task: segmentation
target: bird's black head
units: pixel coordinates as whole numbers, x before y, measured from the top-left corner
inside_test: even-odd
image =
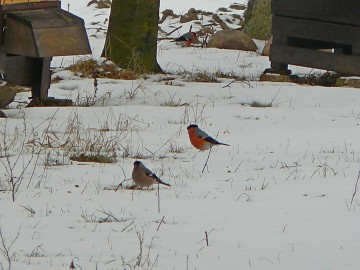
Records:
[[[194,124],[192,124],[188,126],[187,129],[189,130],[191,128],[197,128],[198,126]]]
[[[140,161],[135,161],[134,163],[134,167],[138,167],[141,163]]]

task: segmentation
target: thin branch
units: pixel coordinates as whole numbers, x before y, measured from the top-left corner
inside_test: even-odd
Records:
[[[168,36],[172,34],[174,32],[183,27],[182,26],[181,24],[180,26],[176,28],[170,32],[166,34]]]
[[[0,235],[1,245],[0,250],[3,255],[7,261],[8,263],[8,270],[11,270],[12,263],[11,261],[14,254],[11,254],[10,256],[10,250],[18,238],[20,234],[20,233],[21,225],[15,237],[8,246],[5,242],[5,239],[3,235],[2,229],[0,227]]]
[[[122,166],[121,168],[124,176],[124,180],[122,182],[121,181],[117,187],[116,186],[115,193],[121,186],[122,188],[122,184],[126,181],[130,180],[131,179],[126,179],[126,175],[124,170]]]
[[[158,181],[157,185],[158,191],[158,197],[157,195],[158,199],[158,213],[160,213],[160,188],[159,187],[160,183]]]
[[[354,192],[351,199],[350,204],[350,210],[353,203],[355,197],[358,190],[358,186],[360,175],[360,171],[359,171],[356,183],[354,188]]]
[[[211,153],[212,147],[210,147],[209,154],[208,155],[205,163],[201,173],[204,173],[205,168],[207,167],[209,158]]]
[[[229,86],[237,80],[234,80],[230,82],[226,85],[221,88],[226,88],[227,87],[232,88]]]
[[[157,232],[158,231],[160,227],[164,220],[164,217],[166,216],[163,216],[157,228]]]

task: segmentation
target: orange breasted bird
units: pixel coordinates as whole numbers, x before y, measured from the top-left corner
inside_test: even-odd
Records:
[[[197,125],[193,124],[187,127],[188,132],[191,144],[196,148],[202,151],[210,149],[213,145],[222,145],[231,146],[228,144],[222,143],[209,136],[207,133],[200,129]]]
[[[164,182],[155,174],[152,171],[145,167],[143,163],[139,161],[135,161],[132,173],[132,178],[136,186],[143,187],[148,187],[154,184],[162,184],[168,186],[170,186],[170,184]]]
[[[175,42],[180,45],[184,47],[189,47],[192,43],[196,43],[197,41],[197,37],[195,32],[188,32],[173,40],[172,42]]]

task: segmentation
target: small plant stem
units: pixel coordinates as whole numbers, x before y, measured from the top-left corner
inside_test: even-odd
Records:
[[[209,154],[208,155],[205,163],[201,173],[204,173],[205,168],[207,167],[209,158],[211,153],[212,147],[211,147],[209,151]]]
[[[209,246],[208,235],[207,231],[205,231],[205,235],[206,239],[205,237],[206,241],[206,245]]]
[[[157,228],[157,232],[158,231],[160,227],[164,220],[164,217],[166,216],[163,216]]]
[[[158,185],[158,213],[160,213],[160,188],[159,187],[160,183],[158,181],[157,187]]]
[[[359,171],[356,183],[354,188],[354,192],[351,199],[350,204],[350,208],[351,210],[351,206],[353,205],[354,196],[355,197],[358,190],[358,186],[360,175],[360,171]]]
[[[168,36],[172,34],[174,32],[183,27],[181,26],[183,25],[180,26],[176,28],[170,32],[166,34]]]

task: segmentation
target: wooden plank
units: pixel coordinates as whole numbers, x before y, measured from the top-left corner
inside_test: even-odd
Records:
[[[351,26],[339,24],[318,21],[294,18],[279,16],[274,16],[272,22],[272,29],[274,36],[278,35],[280,36],[302,38],[306,39],[336,43],[353,45],[360,44],[360,26]]]
[[[48,28],[55,27],[53,28],[67,27],[77,25],[84,25],[83,19],[73,14],[61,9],[57,8],[48,8],[46,9],[34,10],[12,11],[7,13],[7,18],[15,20],[20,21],[25,24],[34,29],[39,28]]]
[[[42,2],[47,1],[57,1],[55,0],[0,0],[0,4],[9,4],[24,3]]]
[[[53,28],[33,29],[36,46],[38,54],[38,57],[50,57],[55,56],[74,55],[91,54],[91,50],[85,29],[82,25],[74,25],[76,26],[68,27]]]
[[[26,11],[8,12],[7,21],[7,30],[5,34],[5,40],[4,51],[9,54],[29,56],[30,57],[47,57],[68,55],[91,54],[91,50],[84,25],[84,21],[80,18],[72,14],[57,8],[50,8],[52,9]]]
[[[0,10],[5,12],[10,11],[30,10],[36,9],[40,9],[54,7],[61,8],[61,2],[57,0],[55,1],[50,0],[50,1],[37,2],[23,3],[10,4],[0,5]]]
[[[269,58],[271,62],[296,65],[334,71],[352,75],[360,76],[360,57],[358,56],[331,53],[320,51],[300,48],[281,45],[276,44],[272,44]]]
[[[275,15],[280,15],[301,18],[305,18],[322,21],[335,22],[346,24],[355,25],[360,25],[360,0],[301,0],[272,0],[272,13]]]
[[[10,18],[7,18],[7,30],[5,33],[5,42],[3,50],[6,53],[16,55],[21,55],[33,57],[39,57],[38,52],[31,27],[28,26]]]

